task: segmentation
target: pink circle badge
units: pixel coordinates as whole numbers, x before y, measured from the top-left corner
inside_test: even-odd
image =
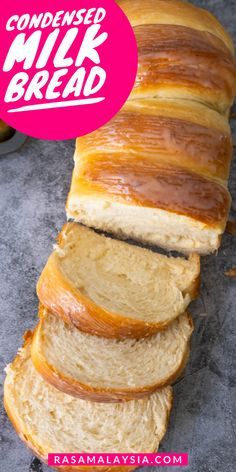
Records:
[[[33,2],[29,0],[21,0],[21,2],[5,2],[2,7],[0,22],[0,38],[1,42],[0,55],[0,117],[18,131],[42,139],[60,140],[73,138],[92,132],[110,120],[119,110],[127,99],[132,89],[137,71],[137,47],[135,37],[129,21],[114,0],[73,0],[48,2],[48,0]]]

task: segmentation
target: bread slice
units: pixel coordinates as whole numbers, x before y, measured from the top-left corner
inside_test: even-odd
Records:
[[[85,452],[89,453],[116,452],[154,452],[157,448],[166,431],[168,419],[172,404],[172,387],[167,387],[144,399],[116,404],[108,404],[94,403],[77,399],[59,391],[43,380],[34,368],[30,357],[31,339],[31,334],[29,333],[24,347],[19,352],[13,363],[7,367],[7,374],[4,389],[4,402],[8,415],[20,437],[43,461],[47,462],[47,453],[58,452]],[[111,469],[117,472],[130,469],[117,467]],[[72,471],[77,472],[88,469],[73,467]],[[108,467],[94,470],[109,471]],[[69,471],[69,468],[60,468],[60,470]]]
[[[192,299],[196,297],[198,291],[200,266],[199,257],[194,255],[187,260],[183,258],[168,257],[161,254],[98,234],[90,229],[74,223],[68,223],[64,227],[58,239],[58,245],[50,257],[37,285],[37,291],[40,302],[53,313],[59,315],[68,323],[73,324],[84,331],[109,338],[122,338],[127,337],[138,338],[153,334],[164,327],[184,311]]]
[[[188,358],[190,338],[193,330],[192,320],[188,314],[184,314],[179,317],[165,330],[150,337],[139,340],[126,339],[122,340],[114,340],[90,335],[68,325],[41,307],[40,314],[40,321],[33,338],[31,353],[34,366],[46,381],[65,393],[84,399],[100,402],[116,402],[144,397],[154,392],[159,388],[171,383],[182,373]]]

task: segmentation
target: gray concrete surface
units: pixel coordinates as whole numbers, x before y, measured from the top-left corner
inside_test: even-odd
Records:
[[[226,235],[221,248],[217,256],[206,257],[202,259],[202,280],[201,295],[198,301],[193,304],[192,309],[195,324],[190,361],[182,379],[178,381],[174,388],[175,400],[168,433],[162,443],[161,450],[170,451],[188,452],[190,456],[190,466],[184,470],[191,472],[233,472],[236,468],[236,279],[225,278],[224,271],[231,266],[236,266],[236,239]],[[23,332],[35,325],[37,313],[37,300],[35,292],[35,284],[51,250],[56,235],[65,220],[64,207],[72,170],[73,142],[49,142],[30,139],[20,151],[0,158],[0,355],[0,376],[1,392],[4,378],[3,367],[11,361],[21,343]],[[40,464],[22,444],[11,426],[1,405],[0,418],[0,472],[49,472],[48,468]],[[236,39],[236,1],[212,0],[210,1],[195,1],[194,3],[208,8],[217,15]],[[234,160],[231,182],[231,189],[236,207],[236,173],[236,164]],[[234,140],[236,143],[236,122],[234,122]],[[149,468],[150,472],[159,469]]]

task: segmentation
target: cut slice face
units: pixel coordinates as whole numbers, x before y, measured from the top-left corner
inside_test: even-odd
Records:
[[[58,245],[48,261],[38,283],[37,292],[41,303],[53,313],[60,316],[67,322],[86,332],[110,338],[139,338],[156,333],[185,311],[191,300],[197,296],[199,282],[200,264],[198,255],[193,255],[186,259],[179,257],[169,257],[144,248],[140,247],[99,234],[92,230],[75,223],[67,223],[59,236]]]
[[[7,369],[7,375],[4,388],[4,403],[9,416],[15,428],[20,436],[39,457],[46,462],[48,453],[57,452],[63,453],[68,452],[89,452],[93,453],[118,452],[154,452],[158,447],[160,441],[165,433],[172,402],[172,387],[167,387],[144,399],[114,404],[96,403],[81,400],[60,392],[42,379],[33,366],[30,356],[31,338],[28,337],[25,347],[21,349],[15,360]],[[76,472],[82,470],[76,467],[72,469]],[[114,468],[116,472],[124,469]]]
[[[192,321],[188,314],[181,315],[166,329],[152,336],[138,340],[127,339],[121,340],[107,339],[82,332],[76,328],[65,323],[60,319],[41,308],[40,321],[33,338],[31,354],[35,367],[47,381],[63,392],[82,398],[100,402],[116,402],[143,397],[172,382],[180,375],[188,359],[189,343],[193,328]]]

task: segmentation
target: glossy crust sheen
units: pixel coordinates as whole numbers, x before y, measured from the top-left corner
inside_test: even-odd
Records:
[[[40,347],[40,339],[43,334],[41,333],[43,319],[47,314],[47,310],[41,306],[39,313],[40,321],[34,332],[31,348],[31,356],[34,366],[46,381],[62,392],[85,400],[104,403],[115,403],[124,402],[135,399],[139,399],[150,395],[162,387],[173,384],[183,371],[188,360],[189,354],[189,341],[186,345],[186,349],[178,369],[174,374],[161,383],[140,388],[135,388],[117,389],[105,387],[94,387],[82,383],[75,379],[66,376],[56,370],[54,366],[50,365],[42,353]],[[188,319],[192,332],[193,330],[193,325],[192,318],[188,314]]]
[[[118,3],[128,17],[132,25],[132,26],[152,24],[156,24],[179,25],[195,29],[196,30],[209,32],[223,41],[223,42],[232,53],[234,53],[234,46],[230,36],[216,18],[209,12],[205,10],[197,7],[188,2],[176,0],[141,0],[117,0]]]
[[[176,165],[172,166],[164,163],[158,163],[144,157],[139,159],[133,158],[129,153],[108,154],[96,155],[96,160],[91,156],[79,160],[79,166],[75,169],[72,181],[71,196],[78,195],[108,196],[113,201],[122,203],[160,209],[186,216],[212,227],[220,227],[224,228],[229,210],[231,201],[230,195],[227,189],[219,184],[193,172]]]
[[[21,422],[19,418],[14,415],[14,407],[11,405],[10,394],[4,386],[4,406],[8,416],[15,430],[20,438],[33,453],[43,462],[47,465],[47,455],[43,449],[35,442],[34,438],[26,433],[24,426]],[[74,466],[72,467],[63,467],[53,468],[56,470],[66,472],[85,472],[89,470],[91,472],[129,472],[136,469],[136,467],[131,468],[129,467],[90,467],[86,467]],[[32,341],[33,333],[27,332],[25,335],[25,342],[23,346],[30,345]],[[21,362],[19,354],[17,355],[12,364],[12,366],[17,368],[19,362]],[[165,428],[167,429],[168,420]]]
[[[214,110],[196,101],[187,100],[183,100],[179,98],[174,98],[174,99],[162,97],[157,98],[145,98],[132,100],[128,100],[120,112],[121,114],[123,111],[128,112],[137,113],[147,115],[178,119],[210,129],[218,131],[227,135],[231,134],[230,126],[227,118]],[[77,144],[84,139],[89,135],[77,139]]]
[[[226,119],[218,113],[194,101],[166,99],[155,99],[129,100],[124,108],[106,125],[92,133],[77,140],[75,156],[75,169],[71,189],[71,199],[83,196],[100,197],[104,200],[165,210],[191,218],[209,226],[219,228],[220,232],[224,230],[231,200],[229,193],[226,188],[232,154],[232,142],[229,126]],[[68,209],[71,202],[69,196]]]
[[[140,113],[137,109],[129,110],[124,109],[119,113],[108,123],[94,132],[77,140],[77,148],[75,156],[75,162],[84,156],[93,155],[94,161],[98,153],[110,153],[121,152],[130,154],[130,159],[140,159],[144,156],[154,162],[167,162],[171,164],[175,164],[200,174],[225,181],[228,179],[232,152],[232,140],[229,132],[222,131],[176,117],[166,116],[160,109],[155,113]]]
[[[133,338],[137,339],[154,334],[164,328],[174,319],[172,319],[157,323],[146,322],[142,320],[134,319],[115,313],[110,312],[104,309],[82,294],[70,281],[63,272],[60,266],[59,260],[56,254],[52,253],[41,275],[37,285],[37,292],[40,302],[54,314],[60,316],[67,324],[71,324],[83,331],[91,334],[105,337],[118,339],[127,338]],[[192,300],[198,296],[199,284],[200,279],[198,274],[188,292]],[[58,238],[59,249],[63,249],[66,234],[72,224],[71,223],[64,226]],[[200,261],[198,255],[193,255],[189,257],[194,259],[199,266],[199,275],[200,273]]]
[[[131,97],[150,96],[160,96],[195,99],[205,104],[210,104],[214,109],[226,114],[234,99],[236,88],[235,84],[236,78],[236,63],[234,58],[221,40],[209,33],[199,31],[181,26],[167,25],[143,25],[134,28],[139,50],[139,61],[138,72],[134,88]]]

